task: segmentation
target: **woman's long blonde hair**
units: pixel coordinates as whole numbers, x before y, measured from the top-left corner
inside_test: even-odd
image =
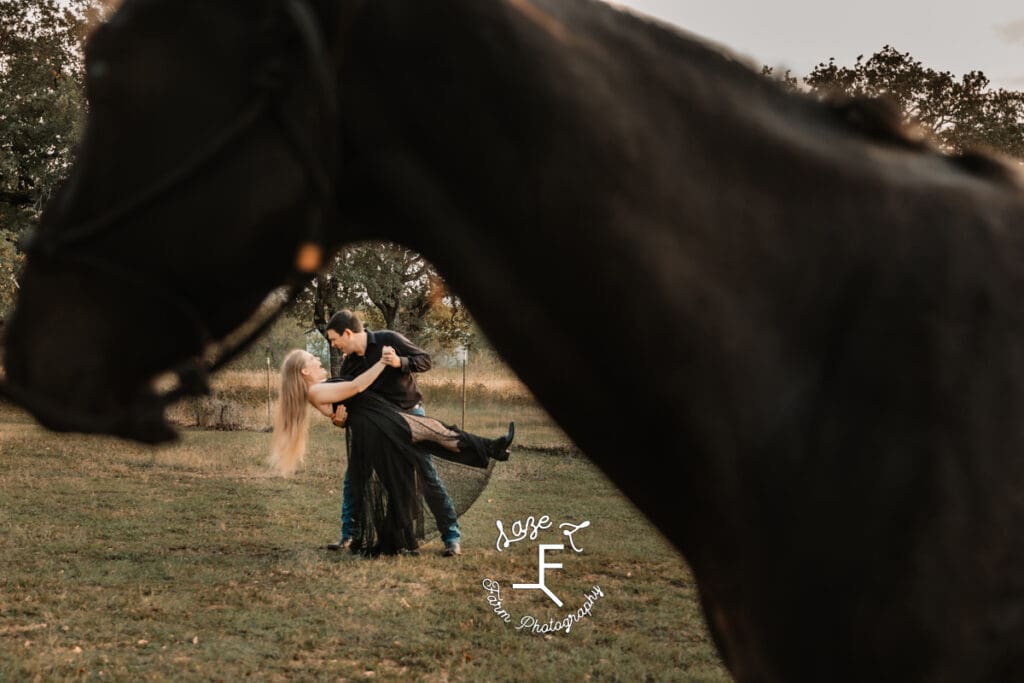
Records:
[[[301,373],[309,355],[299,348],[288,353],[282,362],[278,405],[273,432],[269,462],[270,466],[279,474],[286,477],[292,475],[305,456],[308,429],[307,385]]]

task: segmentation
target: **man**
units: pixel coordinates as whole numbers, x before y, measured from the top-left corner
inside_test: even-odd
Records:
[[[374,332],[364,330],[362,323],[352,311],[346,309],[335,313],[327,323],[327,335],[331,346],[346,354],[339,374],[348,377],[357,376],[383,358],[388,367],[369,389],[403,409],[418,415],[423,415],[422,398],[413,373],[424,372],[431,368],[430,356],[399,333],[388,330]],[[435,518],[444,546],[443,554],[448,557],[461,554],[461,536],[454,504],[428,458],[428,466],[423,473],[423,497]],[[347,469],[342,486],[341,539],[327,546],[331,549],[343,549],[349,545],[353,536],[350,481]],[[344,406],[340,406],[335,415],[335,425],[344,426],[346,418]],[[382,355],[383,346],[393,347],[395,352],[386,356]]]

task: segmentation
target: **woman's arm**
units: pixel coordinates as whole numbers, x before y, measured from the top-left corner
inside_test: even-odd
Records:
[[[331,409],[332,409],[332,404],[328,403],[319,403],[315,402],[311,397],[310,401],[316,409],[324,415],[324,416],[333,418],[334,414]]]
[[[316,384],[310,387],[308,394],[309,401],[324,412],[321,406],[343,401],[366,390],[380,375],[386,367],[382,358],[369,369],[350,381],[322,383]],[[325,412],[325,416],[332,414]]]

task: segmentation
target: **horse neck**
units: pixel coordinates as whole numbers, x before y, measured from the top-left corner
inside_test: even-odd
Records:
[[[758,110],[751,97],[783,99],[762,79],[697,43],[594,2],[524,3],[461,1],[434,7],[396,1],[369,3],[354,26],[342,81],[346,164],[341,191],[347,233],[402,241],[437,259],[457,262],[455,277],[470,270],[491,280],[517,258],[521,268],[535,273],[545,266],[592,261],[631,279],[647,277],[651,245],[658,241],[673,252],[686,244],[687,259],[701,260],[702,252],[723,242],[709,183],[728,180],[740,193],[759,182],[757,166],[741,159],[756,154]],[[679,216],[696,216],[687,233],[679,229]],[[638,234],[655,236],[646,243],[632,238]]]
[[[652,518],[679,516],[678,499],[694,500],[702,513],[738,496],[721,493],[735,483],[736,461],[753,442],[785,452],[794,423],[807,419],[831,343],[842,345],[848,319],[861,313],[863,286],[872,285],[871,256],[892,252],[891,229],[897,225],[908,253],[930,227],[885,213],[902,196],[913,206],[942,212],[927,189],[948,174],[937,159],[907,162],[906,151],[868,146],[807,99],[784,96],[764,79],[695,41],[590,1],[492,2],[457,0],[443,3],[371,2],[356,23],[343,77],[347,169],[343,209],[362,236],[402,241],[434,261],[497,347],[560,423],[635,498],[657,498],[639,462],[616,460],[624,453],[656,454],[686,464],[693,489],[643,507]],[[909,168],[933,180],[901,181]],[[948,244],[940,236],[934,250],[947,259]]]
[[[346,150],[345,225],[361,225],[360,236],[396,240],[417,249],[433,261],[468,305],[492,341],[555,416],[579,440],[603,425],[593,443],[580,443],[589,453],[657,445],[670,458],[686,449],[688,458],[701,450],[680,427],[683,421],[699,422],[710,405],[732,401],[717,380],[723,355],[736,352],[719,342],[730,335],[735,304],[727,298],[746,283],[721,283],[740,257],[729,252],[744,236],[722,239],[721,197],[707,193],[708,182],[744,169],[718,150],[748,133],[739,121],[738,91],[771,98],[772,86],[703,46],[594,2],[574,2],[522,3],[458,1],[441,4],[372,2],[354,28],[343,80]],[[644,423],[664,426],[639,435],[624,402],[644,414]],[[679,216],[698,216],[687,232],[680,229]],[[739,182],[753,186],[755,173],[746,172]]]

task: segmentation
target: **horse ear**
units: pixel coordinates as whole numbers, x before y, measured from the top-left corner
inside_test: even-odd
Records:
[[[830,108],[849,126],[869,138],[877,141],[914,149],[921,149],[927,146],[927,140],[922,130],[914,125],[904,121],[902,111],[896,102],[889,96],[872,97],[862,96],[854,96],[840,99],[829,103]]]

